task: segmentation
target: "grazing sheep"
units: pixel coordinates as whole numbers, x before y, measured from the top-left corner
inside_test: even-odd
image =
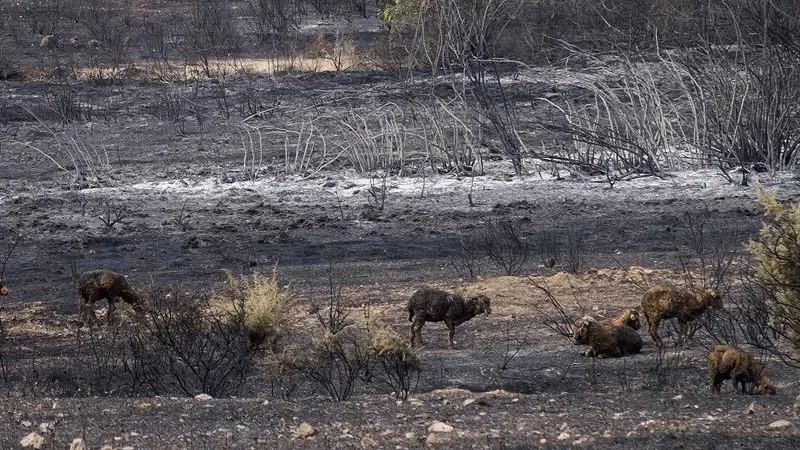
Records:
[[[589,348],[583,355],[588,356],[597,356],[601,358],[610,357],[618,357],[626,355],[639,353],[643,345],[643,341],[638,332],[626,324],[614,325],[604,324],[587,315],[576,323],[575,342],[589,344]]]
[[[648,289],[641,302],[643,312],[648,325],[648,332],[658,347],[664,345],[658,333],[660,322],[664,319],[668,319],[677,317],[679,326],[679,344],[681,336],[686,336],[689,323],[697,318],[710,307],[719,309],[723,308],[722,298],[716,290],[710,289],[700,292],[694,292],[684,288],[668,285],[657,285]]]
[[[742,349],[726,345],[716,345],[708,354],[707,360],[709,381],[713,392],[719,393],[723,380],[732,379],[735,391],[739,383],[743,394],[752,394],[754,390],[758,393],[767,393],[774,395],[776,391],[774,385],[770,379],[763,375],[764,364],[756,361],[752,354]]]
[[[107,322],[112,324],[117,301],[122,300],[130,304],[137,313],[141,314],[146,311],[146,305],[130,284],[124,275],[106,270],[95,270],[83,273],[79,278],[76,285],[79,301],[79,307],[82,318],[87,319],[91,324],[97,321],[94,304],[98,301],[105,298],[108,302]]]
[[[483,294],[466,300],[462,296],[431,288],[421,288],[413,294],[408,303],[409,321],[412,322],[410,344],[414,346],[416,340],[422,345],[421,329],[426,322],[435,322],[444,321],[449,329],[449,348],[453,348],[455,327],[481,313],[490,314],[491,310],[490,299]]]

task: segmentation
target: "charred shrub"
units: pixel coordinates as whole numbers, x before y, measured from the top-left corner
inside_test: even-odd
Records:
[[[246,326],[246,313],[241,307],[225,308],[214,308],[205,296],[174,290],[170,295],[163,291],[151,293],[153,305],[158,305],[144,322],[132,330],[129,342],[131,355],[130,370],[137,383],[156,395],[180,392],[189,396],[205,393],[215,397],[233,396],[240,391],[247,377],[253,369],[254,349]]]
[[[369,377],[369,350],[363,337],[354,328],[350,327],[336,333],[324,330],[317,335],[309,351],[298,358],[294,368],[301,371],[310,379],[317,384],[335,401],[344,401],[348,400],[357,384],[361,380]]]
[[[392,389],[395,397],[399,400],[405,401],[418,385],[420,371],[419,360],[414,350],[407,341],[396,333],[385,328],[380,328],[373,333],[370,349],[370,357],[380,369],[374,373],[375,378]]]

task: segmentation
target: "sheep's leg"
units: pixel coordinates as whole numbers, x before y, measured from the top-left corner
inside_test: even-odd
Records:
[[[108,302],[107,316],[106,317],[108,326],[113,325],[114,321],[114,317],[116,309],[116,301],[109,299]]]
[[[413,347],[417,341],[420,345],[424,345],[421,334],[421,329],[425,322],[421,321],[413,320],[411,327],[411,346]]]
[[[96,323],[97,319],[96,314],[94,308],[94,302],[85,301],[84,299],[81,299],[81,305],[82,303],[81,311],[81,315],[83,319],[88,325],[92,325]]]
[[[663,342],[660,337],[658,333],[658,329],[660,324],[660,316],[656,316],[652,317],[652,319],[646,316],[648,323],[648,331],[656,346],[661,347],[663,346]]]
[[[449,344],[448,344],[450,349],[453,349],[455,344],[454,340],[455,326],[454,324],[448,323],[447,322],[447,326],[449,331]]]
[[[678,322],[678,337],[676,343],[678,347],[683,347],[684,345],[688,345],[688,322],[683,320],[682,321],[679,317]]]

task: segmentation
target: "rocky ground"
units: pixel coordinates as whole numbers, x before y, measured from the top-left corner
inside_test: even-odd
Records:
[[[0,388],[0,448],[19,448],[22,441],[35,448],[64,448],[79,438],[90,448],[424,448],[564,448],[797,448],[800,442],[793,405],[798,393],[797,371],[772,359],[767,368],[779,391],[776,396],[744,396],[726,384],[719,396],[708,391],[704,359],[713,337],[700,330],[687,349],[675,349],[669,325],[662,328],[668,350],[658,351],[647,336],[642,354],[613,360],[584,358],[579,348],[544,324],[554,309],[531,280],[547,286],[572,318],[588,313],[608,318],[640,302],[642,281],[684,283],[682,262],[697,268],[697,226],[701,226],[707,256],[722,248],[743,254],[743,244],[759,227],[761,210],[754,197],[757,182],[789,202],[800,199],[796,173],[754,174],[748,187],[729,182],[713,169],[672,172],[662,179],[640,178],[614,184],[528,159],[525,174],[514,175],[509,162],[489,147],[479,149],[484,159],[483,173],[458,175],[429,168],[413,173],[361,173],[348,168],[292,170],[284,139],[310,116],[328,119],[354,111],[368,111],[413,96],[419,86],[399,85],[389,76],[358,72],[277,77],[251,75],[195,82],[168,86],[153,82],[81,83],[67,88],[47,81],[4,81],[0,127],[0,252],[12,249],[1,278],[11,289],[2,302],[2,322],[8,338],[0,348],[5,371]],[[456,349],[447,349],[444,325],[426,324],[419,385],[407,402],[397,402],[388,387],[363,382],[347,402],[333,402],[308,380],[293,396],[276,394],[273,381],[258,370],[236,398],[193,398],[97,392],[82,384],[93,347],[80,346],[74,287],[75,274],[97,267],[123,271],[136,286],[178,286],[186,290],[211,292],[223,285],[225,272],[276,274],[298,296],[303,314],[327,300],[331,279],[341,288],[350,314],[357,315],[368,305],[373,316],[404,336],[409,332],[404,302],[422,284],[492,297],[493,314],[476,318],[458,327]],[[466,268],[468,243],[491,223],[513,221],[532,251],[518,276],[508,276],[482,254],[474,260],[474,278]],[[255,155],[241,124],[248,111],[220,106],[221,97],[238,103],[253,88],[269,111],[254,122],[269,133],[267,151]],[[521,91],[546,92],[554,87],[531,74]],[[74,117],[65,123],[58,102],[69,94],[75,101]],[[740,259],[729,273],[731,285],[747,265]],[[173,99],[187,108],[169,116]],[[375,203],[376,186],[382,194],[382,208]]]

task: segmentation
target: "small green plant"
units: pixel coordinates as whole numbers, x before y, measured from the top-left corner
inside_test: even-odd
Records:
[[[788,339],[796,350],[800,350],[800,285],[797,280],[800,280],[800,203],[787,206],[782,205],[774,194],[770,194],[757,187],[757,200],[765,209],[763,222],[758,236],[750,241],[747,246],[748,251],[755,257],[756,263],[755,273],[759,283],[775,294],[767,304],[769,316],[769,324],[775,334]]]
[[[280,286],[277,277],[276,268],[269,277],[259,274],[238,277],[227,271],[227,293],[217,298],[217,303],[226,299],[233,300],[234,309],[240,309],[243,314],[243,325],[252,345],[256,348],[266,343],[273,350],[279,339],[288,334],[289,326],[293,323],[294,301],[294,296],[288,289]]]
[[[370,349],[370,356],[383,370],[375,374],[375,378],[391,388],[395,397],[399,400],[405,401],[418,385],[420,370],[418,358],[413,348],[409,345],[408,340],[404,339],[395,332],[386,328],[378,328],[373,334]]]

